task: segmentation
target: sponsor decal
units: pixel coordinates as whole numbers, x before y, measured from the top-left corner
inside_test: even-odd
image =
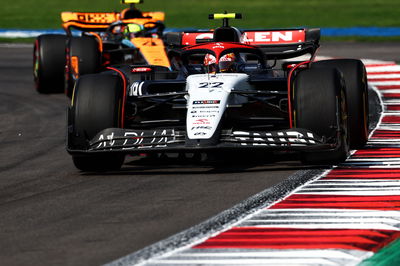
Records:
[[[201,130],[199,129],[204,130],[210,130],[213,128],[210,126],[194,126],[190,129],[193,130]]]
[[[167,143],[175,141],[175,134],[174,130],[170,129],[165,129],[163,130],[158,130],[150,131],[152,130],[142,131],[128,131],[124,132],[112,131],[105,134],[100,134],[98,138],[96,143],[99,142],[94,149],[113,148],[113,147],[122,148],[124,150],[136,149],[149,148],[162,147],[166,147]]]
[[[114,146],[115,142],[114,137],[114,132],[111,132],[111,134],[105,135],[101,134],[98,139],[100,141],[101,141],[96,148],[110,147]]]
[[[147,134],[145,138],[145,132],[141,132],[139,135],[138,132],[125,132],[125,137],[131,137],[126,139],[125,140],[123,144],[124,146],[129,145],[136,145],[140,144],[140,146],[136,148],[142,148],[147,147],[145,148],[154,147],[165,147],[169,140],[172,140],[171,134],[172,135],[174,134],[173,130],[154,130],[151,137],[150,138]]]
[[[216,117],[216,115],[210,114],[201,114],[199,115],[192,115],[193,118],[209,118]]]
[[[192,109],[219,109],[219,106],[192,106]]]
[[[137,68],[132,68],[131,71],[132,73],[143,72],[151,72],[152,70],[152,68],[146,67],[135,67]]]
[[[99,13],[78,13],[77,16],[78,21],[82,22],[101,23],[110,23],[110,19],[112,19],[113,18],[109,15],[111,14]]]
[[[283,44],[303,42],[305,41],[305,30],[295,30],[293,31],[261,31],[249,32],[245,32],[242,37],[242,42],[247,43],[260,45],[265,44],[265,45],[270,44]]]
[[[198,101],[193,101],[193,103],[194,105],[199,104],[219,104],[220,102],[220,100],[196,100]]]
[[[216,43],[214,44],[216,45],[212,46],[212,49],[217,49],[218,48],[223,49],[226,47],[222,44],[224,43],[218,43],[220,42]]]
[[[219,113],[219,110],[199,110],[199,113]]]
[[[201,124],[199,125],[204,124],[210,124],[209,120],[205,118],[200,118],[202,119],[198,119],[193,122],[194,125]]]
[[[251,145],[256,146],[304,146],[312,144],[316,144],[314,136],[311,132],[306,132],[306,134],[300,132],[294,131],[270,132],[260,133],[254,132],[236,131],[232,134],[238,142],[243,146]]]
[[[139,96],[143,95],[142,88],[142,87],[144,83],[145,82],[133,82],[129,89],[128,94],[130,96]]]

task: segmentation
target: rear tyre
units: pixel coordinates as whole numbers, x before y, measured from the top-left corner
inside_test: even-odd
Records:
[[[364,146],[368,139],[369,118],[368,97],[368,91],[367,76],[365,66],[360,60],[354,59],[336,59],[334,60],[327,60],[315,62],[312,66],[319,68],[324,67],[337,68],[343,75],[346,85],[346,94],[348,106],[349,124],[350,149],[358,149]]]
[[[348,127],[346,99],[344,83],[338,70],[329,68],[322,68],[320,69],[309,69],[301,71],[297,76],[294,82],[294,119],[295,127],[307,129],[328,140],[336,139],[338,144],[335,150],[318,152],[305,152],[302,155],[302,162],[309,164],[335,164],[343,161],[349,156],[349,148],[347,131]]]
[[[64,82],[64,70],[66,62],[65,50],[67,37],[65,35],[47,34],[38,36],[35,41],[33,55],[33,73],[36,90],[40,93],[58,93],[63,92]]]
[[[71,37],[68,42],[67,51],[67,67],[65,70],[65,92],[68,97],[71,97],[73,89],[75,82],[81,75],[97,73],[100,69],[101,63],[101,53],[99,49],[99,45],[97,41],[94,37],[84,36],[80,37]]]
[[[79,149],[84,150],[88,149],[88,142],[100,131],[107,128],[118,128],[121,124],[121,119],[120,114],[122,103],[122,82],[118,76],[103,74],[84,75],[77,81],[73,101],[70,112],[70,119],[73,129],[69,136],[68,143],[75,149]],[[117,170],[122,166],[125,156],[122,154],[108,154],[80,155],[73,155],[72,158],[75,166],[82,171],[100,171]]]

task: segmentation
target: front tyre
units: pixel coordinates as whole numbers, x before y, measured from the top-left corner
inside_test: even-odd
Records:
[[[70,110],[70,127],[72,131],[68,136],[68,143],[73,149],[86,150],[89,148],[89,141],[99,132],[107,128],[117,128],[121,126],[121,115],[123,88],[122,82],[119,76],[108,74],[92,74],[83,76],[78,79],[75,89]],[[107,153],[97,154],[72,155],[74,164],[78,169],[85,171],[98,171],[117,170],[122,166],[125,156],[122,154]]]
[[[336,59],[334,60],[325,60],[316,62],[311,66],[319,68],[323,67],[336,68],[342,73],[346,84],[346,94],[348,106],[350,146],[353,149],[358,149],[364,146],[368,139],[369,117],[367,73],[364,64],[359,59]]]
[[[294,119],[295,127],[307,129],[320,136],[325,138],[327,142],[332,143],[336,142],[337,144],[335,149],[329,151],[305,152],[302,155],[302,161],[307,164],[335,164],[344,161],[349,155],[347,110],[344,82],[339,71],[332,68],[322,68],[320,69],[309,69],[301,71],[297,76],[294,82]]]

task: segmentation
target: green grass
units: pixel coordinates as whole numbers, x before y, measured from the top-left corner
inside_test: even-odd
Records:
[[[221,22],[209,21],[207,17],[209,13],[220,12],[226,10],[230,12],[241,12],[244,18],[240,21],[231,22],[236,26],[244,28],[289,27],[297,26],[320,27],[378,26],[400,26],[400,0],[251,0],[247,1],[243,0],[145,0],[145,3],[140,5],[140,9],[149,11],[156,10],[166,11],[166,23],[168,27],[188,27],[207,28],[219,26]],[[70,0],[66,1],[48,0],[13,0],[6,3],[0,11],[0,28],[25,28],[29,29],[46,28],[60,29],[60,11],[120,11],[123,7],[118,0]]]
[[[35,38],[6,38],[0,37],[0,43],[29,43],[33,44],[35,40]]]

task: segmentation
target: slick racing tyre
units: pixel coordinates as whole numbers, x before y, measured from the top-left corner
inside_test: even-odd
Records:
[[[81,75],[88,74],[92,74],[98,72],[100,68],[101,64],[101,53],[99,49],[99,45],[97,41],[94,37],[86,36],[80,37],[71,37],[68,42],[67,49],[67,66],[65,76],[65,92],[68,97],[72,96],[73,87],[76,81]]]
[[[84,150],[88,149],[88,142],[100,131],[107,128],[117,128],[121,126],[122,88],[122,82],[118,76],[103,74],[93,74],[83,76],[78,79],[75,89],[70,112],[70,119],[73,133],[68,135],[69,139],[67,143],[71,143],[75,148]],[[117,170],[122,166],[125,156],[120,154],[110,153],[111,154],[79,155],[73,155],[72,158],[74,163],[77,168],[83,171],[100,171]]]
[[[338,144],[334,150],[329,151],[305,152],[302,155],[302,162],[309,164],[335,164],[343,161],[349,156],[347,108],[344,82],[339,71],[332,68],[319,68],[314,69],[309,69],[301,71],[297,76],[294,82],[294,126],[298,128],[302,128],[310,130],[314,133],[328,140],[335,140]]]
[[[47,34],[38,36],[34,43],[33,60],[33,73],[36,90],[40,93],[54,93],[63,92],[64,82],[64,70],[66,62],[65,50],[67,37],[65,35]]]
[[[337,59],[333,60],[325,60],[316,62],[311,66],[319,68],[323,67],[336,68],[342,73],[345,80],[347,102],[348,106],[349,124],[350,148],[354,149],[358,149],[364,146],[368,139],[369,118],[368,97],[368,91],[367,76],[365,66],[360,60],[354,59]]]

